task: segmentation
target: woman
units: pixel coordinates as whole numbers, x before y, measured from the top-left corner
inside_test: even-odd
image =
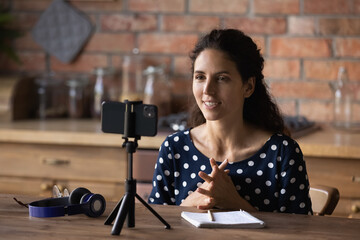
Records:
[[[214,208],[252,211],[256,210],[308,214],[312,214],[311,203],[309,196],[309,183],[301,150],[297,143],[289,137],[278,109],[268,93],[262,72],[264,60],[253,40],[240,31],[232,29],[213,30],[197,43],[191,55],[193,79],[193,94],[196,101],[191,120],[192,125],[190,129],[168,136],[161,146],[153,178],[153,188],[149,198],[149,203],[162,204],[173,204],[208,209]]]

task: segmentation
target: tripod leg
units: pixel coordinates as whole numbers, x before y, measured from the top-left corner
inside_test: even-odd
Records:
[[[115,218],[119,210],[121,204],[123,200],[124,196],[123,197],[119,202],[118,202],[116,206],[112,211],[106,220],[104,224],[105,225],[111,225]]]
[[[155,210],[148,204],[137,194],[135,195],[138,200],[155,216],[164,224],[166,229],[170,229],[171,227]]]
[[[129,194],[127,193],[126,193],[122,200],[118,213],[113,226],[112,229],[111,234],[114,235],[119,235],[122,229],[123,225],[123,224],[128,213],[129,207],[129,206],[131,203],[131,198]]]

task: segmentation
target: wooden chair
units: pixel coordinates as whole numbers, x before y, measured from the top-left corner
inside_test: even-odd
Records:
[[[331,215],[336,207],[340,197],[338,189],[333,187],[325,186],[321,185],[317,185],[315,186],[311,186],[310,188],[310,192],[309,192],[312,202],[312,208],[315,215]]]

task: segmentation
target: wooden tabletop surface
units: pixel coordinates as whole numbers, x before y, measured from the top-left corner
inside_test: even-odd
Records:
[[[139,203],[136,204],[135,220],[135,228],[128,228],[125,223],[119,236],[111,236],[111,226],[104,225],[104,221],[116,203],[109,203],[103,216],[96,218],[90,218],[84,215],[76,215],[63,217],[49,218],[41,218],[29,217],[28,209],[20,205],[12,199],[15,197],[23,202],[28,202],[40,199],[35,197],[0,194],[0,239],[7,239],[98,239],[176,239],[259,239],[265,240],[270,239],[285,240],[298,239],[317,239],[321,240],[332,239],[359,239],[360,227],[360,219],[354,219],[318,216],[296,215],[292,214],[257,212],[253,213],[254,216],[262,220],[266,223],[266,227],[262,229],[200,229],[193,226],[181,218],[181,211],[196,211],[196,209],[173,206],[151,205],[171,226],[170,230],[164,229],[164,225],[147,210],[144,206]]]

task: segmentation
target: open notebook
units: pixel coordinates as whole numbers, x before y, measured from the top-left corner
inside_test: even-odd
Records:
[[[213,222],[209,217],[209,213],[203,213],[189,212],[183,211],[180,216],[195,226],[201,228],[262,228],[266,225],[264,222],[256,218],[247,212],[242,210],[238,211],[218,212],[212,212]]]

